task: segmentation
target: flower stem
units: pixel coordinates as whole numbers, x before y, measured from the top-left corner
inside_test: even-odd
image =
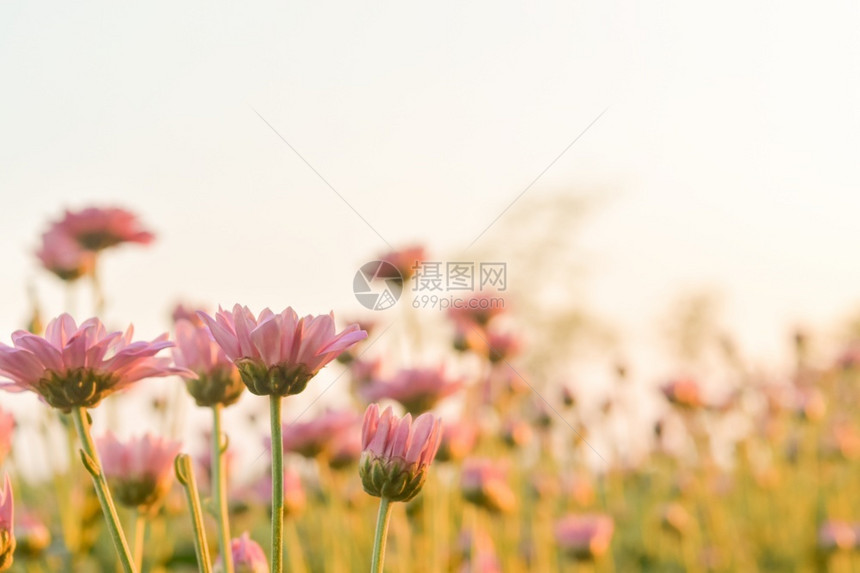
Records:
[[[138,570],[142,570],[146,524],[146,518],[144,514],[140,512],[136,513],[134,528],[135,526],[135,538],[133,551],[134,563]]]
[[[195,549],[200,573],[211,573],[208,545],[206,539],[202,513],[198,492],[191,462],[188,454],[178,454],[175,460],[175,470],[178,481],[182,484],[185,490],[188,503],[191,510],[193,528],[195,535]]]
[[[107,483],[102,470],[98,454],[91,436],[89,415],[84,407],[78,407],[71,410],[75,427],[82,444],[82,459],[87,470],[91,474],[99,501],[108,526],[109,532],[125,573],[136,573],[127,542],[123,533]]]
[[[390,518],[391,501],[384,497],[381,498],[377,520],[371,569],[371,573],[382,573],[387,540],[387,535]]]
[[[221,420],[222,404],[216,404],[212,407],[213,415],[212,444],[212,460],[211,464],[213,497],[216,501],[219,536],[219,543],[224,573],[234,573],[234,568],[231,546],[231,539],[229,521],[229,512],[227,500],[224,449],[224,443],[222,439]]]
[[[281,418],[281,396],[271,395],[270,401],[271,442],[272,446],[272,508],[271,541],[272,545],[271,552],[271,573],[282,573],[283,541],[283,448]]]

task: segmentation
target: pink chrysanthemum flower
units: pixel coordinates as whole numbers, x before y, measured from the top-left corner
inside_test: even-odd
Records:
[[[463,496],[467,501],[493,512],[500,512],[504,513],[512,511],[516,505],[516,496],[507,481],[507,472],[506,468],[491,460],[483,459],[472,459],[465,462],[461,476],[461,489]]]
[[[449,317],[453,320],[458,329],[465,331],[476,327],[484,328],[496,317],[505,312],[505,299],[501,295],[488,292],[480,292],[467,299],[458,301],[448,312]]]
[[[367,337],[367,333],[353,324],[336,334],[333,314],[299,317],[290,306],[278,315],[266,308],[256,317],[248,308],[236,304],[232,312],[219,309],[214,318],[204,313],[198,313],[209,327],[215,339],[229,358],[237,365],[243,381],[251,392],[257,395],[285,396],[300,393],[319,370],[352,345]]]
[[[826,551],[843,550],[850,550],[860,547],[860,523],[852,523],[844,521],[834,520],[830,520],[821,525],[818,531],[818,545],[821,549]]]
[[[560,549],[565,553],[578,559],[593,559],[604,555],[609,548],[614,530],[614,522],[611,516],[600,514],[583,514],[581,515],[569,515],[559,520],[555,526],[555,536]]]
[[[152,233],[142,228],[135,214],[129,211],[119,208],[100,208],[92,207],[77,211],[66,211],[64,217],[51,227],[73,239],[85,250],[96,252],[127,242],[143,244],[148,244],[155,238]]]
[[[177,366],[185,368],[194,373],[197,377],[186,380],[186,387],[195,400],[198,406],[212,406],[216,404],[231,405],[239,399],[244,387],[236,367],[227,357],[223,350],[214,340],[208,327],[202,324],[196,324],[181,318],[175,325],[176,343],[173,354]]]
[[[268,573],[269,567],[265,554],[261,547],[250,538],[249,534],[246,532],[239,538],[233,539],[231,545],[231,550],[234,566],[235,573]],[[223,561],[220,555],[214,564],[213,573],[223,573]]]
[[[17,331],[12,334],[13,347],[0,343],[0,375],[10,378],[11,382],[0,384],[0,388],[13,392],[33,391],[51,406],[66,411],[80,407],[93,408],[105,397],[145,378],[187,373],[184,369],[172,367],[168,358],[159,358],[154,356],[163,349],[173,346],[165,334],[150,342],[140,341],[132,342],[133,327],[129,326],[125,333],[117,332],[108,333],[98,318],[91,318],[78,326],[70,315],[64,314],[48,323],[44,338],[25,331]]]
[[[287,467],[284,471],[283,478],[284,500],[284,513],[285,517],[293,517],[303,512],[307,504],[307,497],[300,474],[294,469]],[[253,485],[253,492],[258,500],[267,505],[271,505],[272,495],[272,477],[270,473],[259,478]]]
[[[408,501],[417,495],[423,486],[429,466],[437,454],[441,436],[441,421],[429,413],[422,414],[413,422],[410,413],[399,419],[389,406],[380,416],[379,407],[372,403],[365,412],[362,433],[363,450],[359,466],[359,471],[365,491],[372,495],[394,501]]]
[[[390,381],[378,381],[362,389],[363,397],[369,401],[376,401],[386,398],[395,400],[403,405],[408,412],[415,414],[419,414],[431,409],[441,400],[462,388],[463,382],[459,380],[450,380],[446,377],[443,367],[431,368],[401,369]]]
[[[71,237],[58,227],[53,227],[42,235],[42,243],[36,254],[44,268],[63,280],[72,281],[92,272],[95,262],[93,253],[84,249]]]
[[[415,275],[416,271],[420,264],[426,260],[426,253],[423,246],[417,245],[389,252],[381,256],[379,260],[389,263],[398,269],[404,281],[407,281]]]
[[[477,442],[478,436],[478,427],[473,422],[466,420],[460,420],[443,424],[441,438],[440,446],[436,459],[440,461],[458,461],[464,459],[474,448]]]
[[[139,437],[134,437],[124,443],[119,440],[110,431],[98,441],[104,474],[118,501],[124,506],[144,511],[152,509],[163,500],[170,488],[174,467],[173,462],[181,447],[179,442],[171,441],[149,434]]]
[[[700,407],[704,404],[701,394],[700,388],[697,382],[690,378],[681,378],[671,381],[661,388],[664,395],[669,402],[679,407],[692,409]]]
[[[15,527],[16,549],[20,554],[30,558],[37,558],[51,545],[51,536],[50,531],[43,521],[33,514],[26,513],[19,516]]]
[[[15,420],[11,413],[9,413],[0,409],[0,464],[1,466],[11,451],[12,447],[13,432],[15,427]]]
[[[299,422],[283,425],[283,445],[284,451],[297,453],[307,458],[314,458],[323,453],[330,452],[332,446],[340,436],[358,427],[360,416],[352,411],[346,410],[332,411],[325,412],[316,418],[307,422]]]
[[[16,545],[16,541],[14,533],[14,496],[10,480],[8,474],[6,474],[3,488],[0,492],[0,571],[8,570],[12,565],[14,552]]]
[[[330,444],[327,460],[330,466],[334,469],[341,469],[349,467],[359,461],[362,451],[362,445],[360,432],[355,431],[345,431],[334,436]]]

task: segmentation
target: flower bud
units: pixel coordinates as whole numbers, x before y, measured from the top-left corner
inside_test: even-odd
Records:
[[[410,414],[398,419],[389,407],[380,415],[378,406],[371,403],[365,414],[362,435],[363,450],[359,465],[359,471],[365,491],[372,495],[394,501],[408,501],[420,492],[426,477],[427,471],[438,450],[441,435],[440,420],[432,415],[425,413],[418,417],[413,424]]]

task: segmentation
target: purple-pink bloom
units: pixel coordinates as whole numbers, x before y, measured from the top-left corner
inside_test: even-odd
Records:
[[[260,545],[251,539],[246,531],[240,538],[233,539],[231,543],[231,550],[234,566],[235,573],[268,573],[269,569],[268,563],[264,552]],[[213,573],[223,573],[223,560],[220,555],[214,564]]]
[[[459,420],[457,421],[443,424],[440,445],[436,458],[438,461],[456,461],[461,460],[471,453],[477,443],[478,435],[478,427],[473,422],[466,420]]]
[[[66,411],[79,407],[94,407],[106,396],[123,389],[144,378],[187,373],[184,369],[172,367],[169,358],[159,358],[155,356],[158,352],[173,345],[165,334],[150,342],[132,341],[133,327],[129,326],[125,333],[117,332],[108,333],[98,318],[90,318],[78,326],[70,315],[62,314],[48,324],[44,338],[20,329],[12,334],[13,347],[0,343],[0,374],[12,381],[0,385],[2,389],[13,392],[33,391],[51,406]]]
[[[453,320],[458,329],[462,331],[476,328],[483,329],[496,317],[505,312],[505,299],[499,295],[488,292],[480,292],[467,299],[458,301],[448,312],[449,317]]]
[[[286,518],[300,514],[306,507],[307,498],[300,474],[294,468],[286,467],[283,474],[284,504],[284,514]],[[254,482],[252,490],[256,498],[267,505],[271,505],[272,493],[272,477],[271,473],[267,473]]]
[[[19,516],[15,525],[16,551],[20,554],[32,558],[40,556],[51,544],[51,535],[50,531],[43,521],[35,515],[31,513],[25,513]]]
[[[349,410],[330,410],[323,413],[314,419],[306,422],[296,422],[283,425],[283,447],[284,451],[296,453],[308,458],[312,458],[329,451],[332,445],[340,435],[352,431],[357,431],[359,420],[358,414]]]
[[[493,512],[508,512],[514,509],[516,505],[516,496],[507,481],[507,469],[498,463],[488,459],[468,459],[464,464],[461,476],[461,492],[467,501]]]
[[[679,407],[692,409],[701,407],[704,403],[702,398],[699,384],[693,378],[679,378],[669,382],[661,388],[664,395],[669,402]]]
[[[856,548],[860,545],[860,523],[853,523],[837,520],[830,520],[821,525],[818,532],[818,543],[820,548],[829,551],[840,549],[845,550]]]
[[[179,442],[168,440],[148,433],[141,437],[134,437],[124,442],[119,441],[112,433],[108,433],[97,441],[101,456],[103,473],[118,501],[124,506],[146,510],[151,509],[163,499],[169,491],[174,469],[173,462],[181,447]]]
[[[35,254],[45,269],[53,273],[62,280],[73,281],[93,271],[95,260],[93,252],[84,250],[74,239],[58,228],[54,227],[42,235],[42,242]]]
[[[389,263],[398,269],[404,281],[407,281],[414,276],[417,269],[426,258],[426,253],[424,247],[419,245],[415,245],[398,250],[391,251],[381,256],[379,260]]]
[[[395,400],[403,405],[408,412],[418,414],[428,411],[444,398],[458,391],[463,385],[462,380],[449,380],[445,374],[442,366],[435,368],[400,369],[390,381],[377,381],[363,388],[362,393],[365,399],[369,401],[377,401],[385,398]]]
[[[367,333],[354,324],[336,334],[333,314],[299,317],[290,306],[278,315],[266,308],[256,318],[249,308],[236,304],[231,312],[219,309],[214,318],[204,313],[198,313],[209,327],[216,341],[223,349],[228,358],[236,364],[247,387],[253,394],[283,396],[296,394],[304,390],[308,382],[327,364],[348,348],[366,337]]]
[[[614,530],[614,522],[611,516],[603,514],[573,514],[564,517],[556,522],[555,531],[556,540],[561,550],[565,553],[579,559],[593,559],[606,553],[610,545]]]
[[[52,226],[51,231],[61,232],[74,240],[84,249],[90,251],[98,251],[127,242],[143,244],[149,244],[154,239],[154,235],[142,227],[136,215],[129,211],[119,208],[101,208],[92,207],[77,211],[66,211],[63,218]]]
[[[16,541],[14,533],[14,496],[12,486],[8,474],[6,474],[3,488],[0,492],[0,571],[6,570],[12,566],[14,553],[16,545]]]
[[[229,405],[236,402],[244,389],[238,370],[215,341],[208,327],[202,324],[195,324],[185,319],[180,319],[175,324],[176,342],[173,354],[177,366],[185,368],[194,373],[196,377],[186,380],[186,387],[199,406],[213,406],[217,404]]]
[[[392,501],[407,501],[417,495],[426,479],[427,470],[437,453],[441,437],[441,420],[428,413],[422,414],[413,422],[410,413],[401,418],[397,417],[389,406],[380,416],[378,404],[370,404],[365,413],[362,431],[362,454],[359,467],[359,471],[365,491],[374,496],[386,498]]]

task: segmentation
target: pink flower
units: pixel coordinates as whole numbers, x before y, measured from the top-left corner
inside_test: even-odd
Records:
[[[495,513],[506,513],[512,511],[516,505],[516,496],[507,481],[507,472],[506,468],[491,460],[485,459],[472,459],[465,462],[461,476],[461,491],[466,500]]]
[[[581,514],[577,515],[569,515],[556,522],[555,533],[556,540],[561,550],[567,554],[579,559],[591,559],[602,556],[608,550],[614,530],[614,521],[610,516],[602,514]]]
[[[850,523],[845,521],[829,520],[820,527],[818,533],[818,543],[820,548],[830,551],[839,549],[846,550],[860,547],[860,523]]]
[[[348,348],[366,337],[367,333],[352,324],[340,333],[335,333],[334,314],[299,317],[293,309],[289,307],[277,315],[267,308],[256,317],[248,308],[236,304],[232,312],[219,309],[214,319],[205,313],[198,313],[209,327],[215,339],[228,356],[238,367],[243,381],[252,393],[259,395],[274,395],[283,396],[296,394],[304,390],[307,384],[319,370]]]
[[[379,260],[386,262],[397,268],[403,278],[404,283],[414,276],[417,269],[426,258],[426,253],[424,247],[419,245],[413,246],[389,252],[381,256]]]
[[[36,254],[45,269],[53,273],[63,280],[72,281],[93,271],[95,260],[92,252],[82,249],[76,241],[57,227],[54,227],[42,235],[42,243]]]
[[[452,422],[443,424],[440,446],[436,458],[440,461],[456,461],[461,460],[471,453],[476,444],[478,436],[478,428],[473,422],[465,420]]]
[[[15,422],[14,418],[11,414],[0,409],[0,465],[2,465],[12,448],[12,443],[13,433],[15,426]]]
[[[361,434],[357,431],[347,431],[338,433],[334,436],[330,443],[328,459],[329,465],[334,469],[342,469],[350,466],[359,461],[362,450]]]
[[[486,531],[478,529],[468,529],[460,532],[455,548],[455,559],[449,570],[461,573],[501,573],[502,570],[492,538]],[[460,567],[456,566],[459,561]]]
[[[204,324],[201,318],[197,313],[198,309],[194,307],[189,307],[182,303],[178,303],[174,307],[171,313],[171,318],[174,323],[177,323],[181,320],[186,320],[196,326],[200,326]]]
[[[329,451],[332,444],[340,436],[352,430],[357,431],[359,416],[354,412],[347,410],[327,411],[316,418],[307,422],[299,422],[283,425],[283,447],[285,451],[297,453],[308,458],[312,458]]]
[[[669,402],[683,408],[697,408],[703,406],[703,402],[699,385],[696,381],[690,378],[680,378],[670,382],[662,388],[662,392]]]
[[[253,541],[246,531],[240,538],[233,539],[231,545],[231,551],[234,565],[235,573],[268,573],[269,569],[268,563],[264,552],[260,545]],[[213,573],[223,573],[223,561],[220,555],[214,564]]]
[[[76,241],[82,249],[95,252],[127,242],[143,244],[148,244],[154,239],[154,235],[142,228],[135,214],[120,208],[98,208],[92,207],[77,211],[66,211],[63,219],[53,225],[51,231],[61,232]]]
[[[39,557],[50,545],[51,541],[51,535],[49,529],[42,520],[32,514],[25,513],[18,518],[18,522],[15,526],[16,550],[20,553],[28,557],[33,558]]]
[[[186,387],[199,406],[213,406],[217,404],[229,405],[236,402],[244,389],[237,369],[214,340],[208,327],[201,324],[194,324],[182,318],[176,324],[176,346],[172,351],[177,366],[185,368],[194,373],[197,378],[186,380]]]
[[[173,462],[181,447],[179,442],[171,441],[149,434],[139,437],[134,437],[124,443],[119,441],[112,433],[108,433],[97,441],[101,456],[103,472],[118,501],[124,506],[144,510],[152,509],[163,500],[170,488],[174,467]]]
[[[359,471],[365,491],[372,495],[394,501],[407,501],[413,498],[422,488],[430,464],[436,455],[441,437],[441,423],[439,419],[427,413],[421,415],[413,422],[410,414],[398,419],[389,407],[380,415],[378,405],[370,404],[365,413],[362,431],[362,454],[359,467]]]
[[[10,480],[7,473],[3,488],[0,492],[0,571],[4,571],[12,566],[14,553],[16,545],[16,541],[14,533],[14,496]]]
[[[0,343],[0,375],[10,378],[11,382],[0,385],[4,389],[14,392],[30,390],[36,393],[51,406],[66,411],[79,407],[94,407],[106,396],[126,388],[141,379],[187,373],[184,369],[171,367],[169,359],[154,357],[158,352],[174,345],[167,340],[166,334],[150,342],[140,341],[132,342],[133,327],[129,326],[125,334],[118,332],[107,333],[103,324],[97,318],[92,318],[77,326],[73,318],[66,313],[49,322],[44,338],[25,331],[17,331],[12,334],[13,347]]]
[[[502,438],[505,443],[512,447],[521,447],[527,445],[531,440],[533,436],[533,431],[531,425],[527,422],[521,419],[515,418],[510,418],[503,423],[502,432]]]
[[[459,300],[447,313],[458,328],[463,330],[474,329],[475,327],[484,328],[496,317],[505,312],[505,300],[500,295],[487,292],[480,292],[465,300]]]
[[[395,400],[401,403],[409,413],[419,414],[432,408],[442,399],[458,391],[463,385],[462,380],[450,381],[446,378],[443,367],[434,368],[402,369],[389,382],[379,381],[363,388],[363,396],[369,401],[376,401],[386,398]]]
[[[521,339],[515,334],[492,331],[487,334],[487,356],[490,361],[494,363],[505,361],[518,353],[521,349]]]
[[[306,507],[307,498],[300,474],[294,469],[287,467],[284,471],[283,483],[284,489],[284,513],[285,517],[295,516],[301,513]],[[272,477],[271,473],[267,473],[259,478],[253,485],[253,491],[257,499],[268,505],[271,505],[272,487]]]

